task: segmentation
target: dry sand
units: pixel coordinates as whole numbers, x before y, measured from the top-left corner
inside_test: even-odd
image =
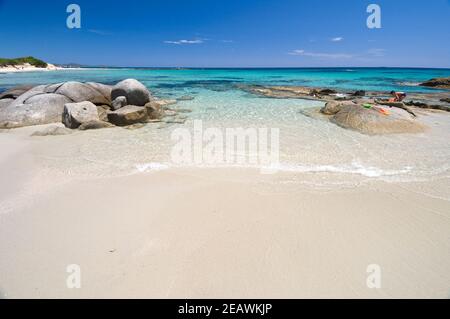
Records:
[[[424,185],[376,182],[353,188],[322,191],[276,183],[277,175],[262,176],[254,169],[177,169],[120,177],[77,179],[62,182],[50,173],[42,178],[42,168],[35,161],[35,148],[18,134],[0,133],[0,294],[6,298],[78,298],[82,297],[193,298],[308,298],[316,297],[354,298],[449,298],[450,289],[450,201],[413,191],[430,187],[445,188],[449,186],[449,180],[437,180]],[[366,284],[367,266],[375,263],[381,267],[381,289],[369,289]],[[66,266],[77,263],[81,268],[81,289],[68,289]]]

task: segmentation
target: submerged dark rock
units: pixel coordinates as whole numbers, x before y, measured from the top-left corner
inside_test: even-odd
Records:
[[[184,95],[186,96],[182,96],[178,98],[177,97],[177,101],[188,101],[196,99],[192,96],[188,96]]]
[[[356,91],[351,95],[353,96],[362,97],[366,95],[366,91],[362,90],[358,90]]]
[[[67,128],[58,126],[51,126],[39,131],[34,132],[31,136],[51,136],[68,135],[73,133],[73,131]]]
[[[436,102],[432,104],[428,102],[416,100],[412,100],[405,102],[405,105],[410,106],[411,106],[423,109],[432,109],[445,111],[450,112],[450,105],[445,104],[445,102],[441,103],[436,103]]]
[[[448,89],[450,89],[450,77],[446,77],[448,78],[436,78],[432,79],[420,84],[422,86],[437,88]]]

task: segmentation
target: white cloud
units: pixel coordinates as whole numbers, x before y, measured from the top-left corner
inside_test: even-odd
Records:
[[[298,56],[302,56],[318,58],[337,59],[349,59],[354,57],[354,55],[345,53],[324,53],[312,52],[308,52],[304,50],[295,50],[288,53],[291,55]]]
[[[93,29],[88,29],[87,31],[91,33],[97,34],[100,35],[111,35],[111,33],[105,31]]]
[[[367,53],[371,56],[376,57],[381,57],[385,56],[386,51],[385,49],[377,48],[372,48],[374,49],[369,49]]]
[[[336,38],[332,38],[331,41],[334,42],[340,42],[344,40],[344,38],[342,37],[334,37]]]
[[[200,44],[204,43],[204,39],[197,39],[191,40],[181,39],[183,40],[171,41],[165,41],[163,42],[167,44],[184,45],[196,44]]]

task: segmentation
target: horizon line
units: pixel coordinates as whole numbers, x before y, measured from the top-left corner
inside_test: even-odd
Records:
[[[82,68],[112,68],[122,69],[126,68],[141,69],[364,69],[409,69],[431,69],[446,70],[450,70],[450,67],[439,67],[403,66],[291,66],[246,66],[194,66],[196,67],[188,66],[117,66],[95,65],[86,65],[75,63],[55,63],[56,65],[65,66],[76,65]]]

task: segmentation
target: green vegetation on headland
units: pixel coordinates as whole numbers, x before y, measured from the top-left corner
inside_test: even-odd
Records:
[[[24,57],[11,59],[5,58],[0,58],[0,66],[5,66],[12,65],[10,66],[20,65],[28,63],[33,66],[41,68],[43,68],[47,67],[47,63],[39,59],[30,56],[28,57]]]

